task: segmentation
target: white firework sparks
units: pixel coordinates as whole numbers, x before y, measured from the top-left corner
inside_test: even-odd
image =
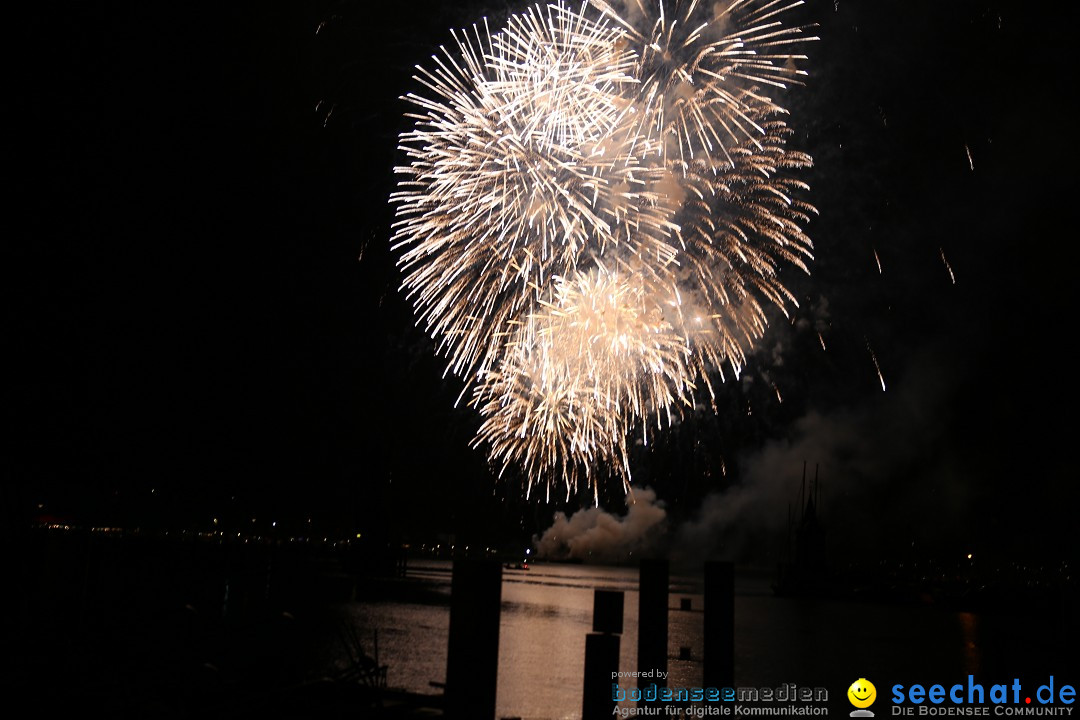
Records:
[[[562,477],[569,492],[581,477],[588,478],[599,460],[628,486],[630,470],[625,439],[635,423],[646,420],[655,410],[687,403],[692,386],[687,364],[690,353],[684,337],[676,333],[638,275],[599,269],[567,279],[555,278],[552,302],[546,302],[515,332],[498,370],[488,373],[474,392],[474,403],[485,417],[476,441],[489,445],[504,469],[513,462],[524,469],[532,484],[542,484],[555,475]]]
[[[809,156],[788,149],[784,110],[769,94],[802,80],[801,59],[789,48],[808,39],[802,28],[782,26],[781,15],[800,2],[744,0],[632,4],[624,14],[602,0],[572,9],[561,2],[515,15],[499,33],[477,27],[455,34],[456,48],[432,57],[432,69],[418,68],[425,95],[409,94],[415,126],[400,139],[408,164],[399,168],[394,244],[418,318],[448,358],[449,369],[466,379],[483,421],[475,443],[487,447],[494,463],[523,469],[527,493],[534,485],[564,484],[568,494],[585,480],[596,494],[598,477],[614,474],[629,489],[628,437],[654,420],[661,425],[690,403],[699,381],[713,393],[710,376],[729,366],[737,374],[754,344],[766,331],[765,306],[797,305],[779,276],[785,265],[807,272],[813,246],[803,230],[814,208],[798,197],[808,188],[790,174],[811,165]]]

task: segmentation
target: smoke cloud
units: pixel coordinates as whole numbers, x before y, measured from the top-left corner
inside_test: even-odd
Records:
[[[981,473],[957,435],[958,380],[965,370],[938,347],[923,348],[909,363],[907,372],[884,392],[863,399],[856,406],[808,410],[783,438],[771,440],[739,458],[739,484],[707,496],[689,520],[673,527],[662,502],[651,489],[636,492],[636,502],[623,517],[593,507],[568,516],[556,513],[555,524],[534,541],[539,557],[607,562],[631,559],[645,553],[670,556],[676,566],[691,569],[707,559],[724,559],[768,565],[777,562],[788,539],[788,508],[798,519],[801,476],[806,462],[808,491],[817,472],[820,479],[820,515],[832,561],[872,559],[882,553],[894,557],[919,552],[921,547],[966,544],[977,512],[973,510],[982,490]]]
[[[875,402],[828,412],[811,411],[798,420],[787,438],[771,441],[742,459],[742,482],[727,491],[707,496],[695,517],[677,528],[672,539],[672,558],[692,564],[707,558],[777,560],[786,538],[789,506],[798,518],[801,475],[806,462],[808,489],[816,473],[821,473],[821,507],[817,509],[831,544],[857,554],[910,549],[930,540],[940,542],[945,534],[964,534],[964,519],[977,479],[963,470],[950,440],[954,400],[951,387],[955,368],[945,368],[936,354],[928,353],[914,363],[910,373]]]
[[[637,490],[625,516],[616,515],[595,507],[582,510],[568,516],[560,512],[555,514],[555,523],[538,538],[534,535],[534,544],[539,559],[578,559],[594,562],[611,562],[631,559],[634,554],[641,555],[655,550],[665,534],[667,512],[651,488]]]

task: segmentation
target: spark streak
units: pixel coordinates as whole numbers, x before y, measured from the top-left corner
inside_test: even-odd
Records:
[[[953,270],[945,255],[943,248],[939,248],[940,256],[949,274],[952,284],[956,285],[956,278]]]
[[[866,346],[870,354],[877,374],[879,378],[882,390],[884,393],[886,390],[886,385],[881,368],[875,353],[867,338],[866,340]]]

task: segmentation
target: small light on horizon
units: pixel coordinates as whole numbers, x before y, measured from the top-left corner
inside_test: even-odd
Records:
[[[973,558],[973,554],[972,553],[968,553],[967,555],[967,559],[971,560]]]

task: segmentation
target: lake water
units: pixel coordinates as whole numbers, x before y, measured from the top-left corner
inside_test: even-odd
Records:
[[[736,574],[735,623],[735,685],[773,688],[785,683],[828,688],[835,713],[852,709],[843,701],[846,688],[858,677],[870,678],[884,697],[893,683],[951,683],[965,681],[969,673],[986,683],[1007,682],[1014,676],[1033,687],[1053,673],[1061,680],[1075,668],[1054,617],[1004,613],[985,615],[943,610],[930,605],[864,604],[775,597],[768,574]],[[636,670],[638,569],[538,563],[529,570],[503,570],[497,701],[497,717],[527,720],[575,720],[580,718],[585,637],[591,630],[594,588],[622,590],[625,594],[620,670]],[[445,681],[449,604],[394,601],[352,604],[346,609],[364,637],[378,636],[379,661],[389,666],[388,685],[417,693],[441,693],[431,684]],[[702,685],[703,601],[701,577],[672,575],[669,605],[669,686],[689,687]],[[436,597],[450,594],[451,563],[430,561],[410,565],[408,581],[425,584]],[[681,598],[690,598],[691,611],[679,610]],[[679,660],[680,648],[689,648],[689,660]]]

